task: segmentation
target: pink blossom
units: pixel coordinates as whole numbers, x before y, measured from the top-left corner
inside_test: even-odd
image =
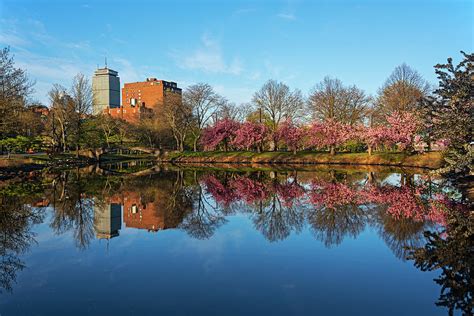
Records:
[[[232,119],[226,118],[219,121],[214,125],[206,128],[203,131],[201,139],[201,143],[206,149],[213,150],[222,143],[224,145],[224,149],[227,151],[229,145],[233,140],[238,129],[239,131],[240,124]]]
[[[309,133],[309,144],[318,148],[321,148],[341,145],[348,140],[351,135],[351,128],[349,125],[341,123],[331,119],[329,119],[322,122],[313,122],[310,128]]]
[[[303,145],[303,142],[306,135],[307,134],[305,129],[297,126],[293,124],[291,120],[286,120],[279,126],[276,132],[276,139],[281,140],[284,142],[288,149],[292,150],[294,152]]]
[[[239,128],[235,133],[235,137],[232,143],[235,146],[239,149],[243,149],[248,150],[253,147],[257,149],[263,146],[263,143],[267,137],[268,133],[268,128],[264,125],[260,123],[248,122],[244,122],[246,123],[241,124]]]

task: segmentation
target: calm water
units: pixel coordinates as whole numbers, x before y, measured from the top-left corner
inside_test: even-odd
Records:
[[[448,308],[434,305],[440,302],[441,286],[433,280],[440,277],[441,270],[423,272],[406,258],[411,249],[422,249],[427,242],[424,231],[442,234],[447,220],[440,205],[447,205],[447,199],[457,196],[455,191],[424,175],[380,170],[369,172],[363,170],[273,171],[213,171],[195,168],[157,167],[147,170],[133,166],[131,170],[93,168],[32,176],[30,180],[4,185],[0,191],[2,200],[0,281],[3,290],[0,296],[0,315],[7,315],[286,315],[447,315]]]

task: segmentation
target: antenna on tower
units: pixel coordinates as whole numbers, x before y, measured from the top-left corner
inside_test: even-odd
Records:
[[[105,68],[107,68],[107,57],[105,57]]]

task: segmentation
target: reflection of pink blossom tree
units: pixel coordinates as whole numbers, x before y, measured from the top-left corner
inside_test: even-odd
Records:
[[[259,181],[255,180],[245,177],[239,177],[236,179],[231,181],[230,185],[233,189],[238,197],[242,199],[247,203],[251,204],[252,203],[267,200],[270,194],[268,189],[265,184]]]
[[[206,186],[208,194],[211,194],[214,199],[217,203],[221,204],[225,207],[228,207],[231,203],[235,201],[237,197],[233,189],[229,185],[225,185],[218,180],[215,176],[211,175],[207,175],[200,181]]]
[[[444,194],[428,195],[427,191],[428,187],[422,183],[421,184],[409,183],[398,186],[388,185],[378,186],[370,184],[350,184],[343,182],[329,181],[317,178],[312,180],[308,189],[294,179],[280,182],[276,179],[272,181],[266,181],[245,176],[239,176],[228,181],[221,182],[214,176],[205,176],[201,181],[217,203],[227,207],[234,202],[240,200],[250,205],[260,202],[267,202],[272,198],[277,200],[283,206],[287,208],[293,208],[295,202],[308,201],[320,210],[339,210],[343,213],[351,209],[357,209],[364,205],[373,204],[384,207],[384,212],[396,220],[408,219],[417,222],[430,221],[444,226],[446,213],[449,209],[453,209],[453,204]],[[348,207],[346,211],[341,211],[344,207]]]
[[[357,190],[343,183],[325,181],[317,179],[311,183],[311,189],[309,192],[309,201],[316,206],[321,207],[333,208],[336,206],[348,204],[358,203],[359,202]]]
[[[275,192],[283,202],[282,204],[286,207],[292,207],[294,202],[297,201],[305,195],[305,189],[295,180],[291,181],[287,181],[283,183],[277,182],[274,186],[274,190]]]

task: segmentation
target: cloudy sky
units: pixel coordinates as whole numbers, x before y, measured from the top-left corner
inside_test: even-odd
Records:
[[[69,86],[74,75],[80,72],[91,76],[97,65],[103,66],[106,56],[110,68],[118,71],[122,83],[142,80],[147,77],[176,81],[182,88],[197,82],[208,82],[230,100],[237,103],[250,101],[253,92],[270,78],[279,80],[306,93],[326,75],[337,77],[347,84],[355,84],[373,95],[394,67],[404,62],[415,68],[432,83],[437,82],[432,65],[446,61],[447,56],[459,60],[459,50],[473,52],[473,1],[381,1],[202,1],[91,1],[0,0],[0,46],[10,46],[18,66],[25,68],[36,83],[34,98],[47,104],[47,93],[53,83]]]

